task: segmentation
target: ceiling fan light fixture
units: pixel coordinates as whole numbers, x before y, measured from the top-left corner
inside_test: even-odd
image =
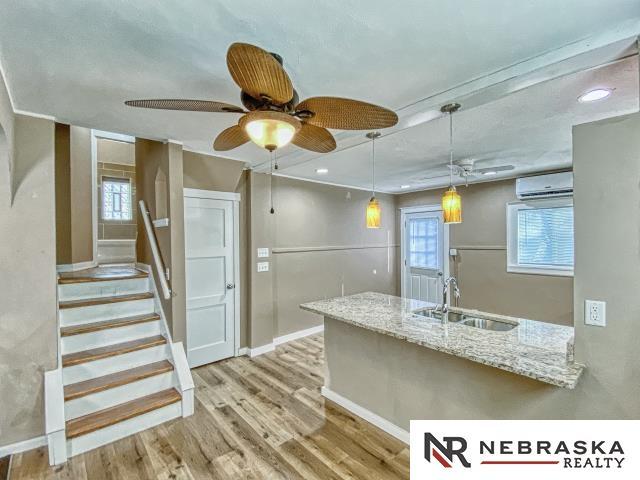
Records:
[[[285,113],[274,111],[259,111],[243,116],[240,121],[240,127],[244,129],[252,141],[257,145],[270,151],[273,151],[290,143],[296,134],[301,128],[301,124],[299,120]]]

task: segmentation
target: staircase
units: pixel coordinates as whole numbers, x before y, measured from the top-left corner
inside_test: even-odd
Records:
[[[58,282],[59,322],[59,369],[45,373],[46,428],[51,465],[62,463],[71,457],[175,418],[191,415],[193,411],[193,383],[182,345],[172,341],[164,320],[153,280],[146,271],[131,267],[101,267],[93,269],[60,275]]]

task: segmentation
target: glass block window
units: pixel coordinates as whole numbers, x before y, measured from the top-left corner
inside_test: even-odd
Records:
[[[132,220],[131,201],[131,184],[129,180],[117,178],[102,177],[102,216],[103,220]]]
[[[438,218],[431,217],[429,218],[417,218],[409,220],[409,258],[410,266],[420,268],[435,269],[439,269],[438,253],[439,223]]]

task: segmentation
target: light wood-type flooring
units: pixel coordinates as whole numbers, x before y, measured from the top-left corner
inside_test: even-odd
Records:
[[[45,447],[13,456],[10,480],[31,479],[278,479],[348,479],[389,480],[409,478],[409,451],[406,445],[322,397],[319,390],[323,383],[323,336],[317,335],[278,346],[276,351],[256,358],[240,357],[197,368],[192,371],[196,389],[195,415],[175,420],[73,458],[63,466],[49,467]]]

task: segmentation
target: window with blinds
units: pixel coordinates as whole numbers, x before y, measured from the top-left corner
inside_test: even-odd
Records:
[[[529,202],[525,204],[509,204],[508,209],[508,270],[513,272],[568,275],[573,274],[574,256],[574,219],[573,206],[571,198],[557,200],[542,200],[538,202]]]

